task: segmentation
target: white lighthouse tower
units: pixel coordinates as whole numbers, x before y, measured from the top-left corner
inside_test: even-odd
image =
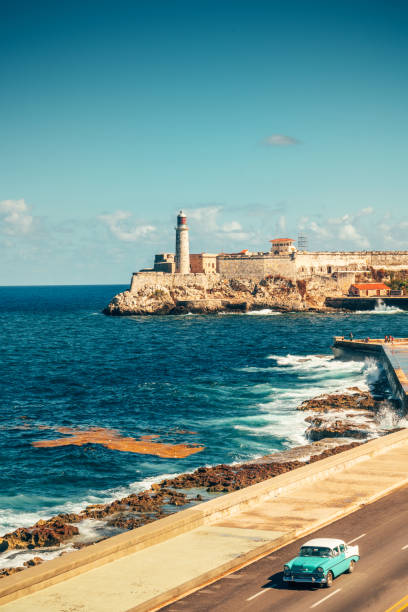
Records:
[[[190,273],[189,243],[187,221],[185,212],[181,211],[177,217],[176,238],[176,254],[175,258],[176,268],[176,273],[185,274]]]

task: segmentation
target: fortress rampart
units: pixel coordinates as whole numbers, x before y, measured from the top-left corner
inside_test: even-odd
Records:
[[[132,276],[130,288],[130,293],[135,293],[145,288],[161,290],[164,287],[170,290],[177,287],[198,287],[205,290],[209,288],[215,281],[220,279],[218,274],[209,275],[202,273],[196,273],[184,274],[160,272],[135,272]]]
[[[408,251],[370,251],[364,252],[360,251],[352,252],[307,252],[299,251],[294,253],[275,255],[271,253],[255,254],[218,255],[217,260],[217,269],[222,278],[242,278],[261,279],[268,275],[279,276],[294,280],[305,278],[315,275],[328,275],[367,271],[371,268],[378,269],[396,270],[408,269]],[[348,276],[349,285],[352,279]]]

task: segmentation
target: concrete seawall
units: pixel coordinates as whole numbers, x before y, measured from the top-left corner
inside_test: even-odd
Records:
[[[72,602],[80,597],[81,590],[92,592],[86,610],[128,610],[134,606],[139,610],[151,610],[251,561],[356,509],[364,503],[373,501],[408,482],[405,462],[408,457],[408,430],[402,430],[345,452],[229,494],[131,531],[1,580],[0,587],[0,605],[6,605],[6,612],[33,609],[62,610],[75,608]],[[100,590],[95,594],[93,583],[99,575]],[[123,576],[125,571],[130,571],[129,586]],[[335,478],[341,478],[344,485],[333,484]],[[288,499],[294,499],[295,507],[290,509]],[[183,554],[178,547],[182,544],[188,548]],[[117,575],[122,581],[118,594]],[[48,608],[48,602],[60,602]],[[165,559],[160,566],[156,558]],[[296,511],[299,498],[303,503]],[[323,495],[330,497],[322,504]],[[135,589],[135,574],[139,587]],[[121,603],[114,603],[116,595]],[[185,556],[186,568],[182,565]],[[24,597],[20,604],[17,600]]]
[[[393,343],[385,343],[382,339],[356,340],[347,340],[340,337],[334,337],[333,352],[338,356],[357,356],[362,357],[371,355],[379,359],[384,368],[390,385],[394,395],[400,402],[404,408],[408,413],[408,338],[400,338],[394,339]]]
[[[365,297],[367,298],[359,297],[348,297],[344,296],[342,297],[328,297],[325,301],[325,305],[332,308],[349,310],[352,311],[369,311],[374,309],[380,300],[387,306],[404,310],[408,310],[408,296],[404,297]]]

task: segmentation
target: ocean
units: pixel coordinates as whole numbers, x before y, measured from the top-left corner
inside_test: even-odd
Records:
[[[164,477],[194,470],[197,466],[240,462],[305,443],[305,414],[295,409],[303,401],[323,393],[339,392],[355,385],[387,397],[388,390],[377,364],[371,360],[359,362],[334,360],[330,348],[333,336],[352,333],[357,337],[407,336],[408,313],[380,306],[375,311],[349,314],[278,313],[268,310],[248,314],[133,317],[106,317],[100,311],[124,286],[55,286],[51,287],[0,287],[1,370],[0,405],[0,535],[63,511],[78,511],[88,504],[108,501],[143,489]],[[158,436],[150,439],[173,444],[197,444],[205,449],[180,459],[113,450],[98,444],[35,447],[32,443],[64,437],[56,428],[87,430],[94,427],[115,430],[126,437]],[[396,422],[393,413],[384,416],[392,427]]]

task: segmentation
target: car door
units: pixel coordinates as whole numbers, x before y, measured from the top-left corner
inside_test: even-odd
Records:
[[[346,547],[344,544],[340,544],[339,548],[340,552],[341,562],[341,573],[345,572],[348,568],[350,563],[350,559],[347,556],[346,551]]]
[[[332,548],[332,562],[331,569],[334,575],[337,576],[344,572],[343,567],[345,559],[344,548],[343,546],[343,552],[341,552],[339,546],[337,546]]]

